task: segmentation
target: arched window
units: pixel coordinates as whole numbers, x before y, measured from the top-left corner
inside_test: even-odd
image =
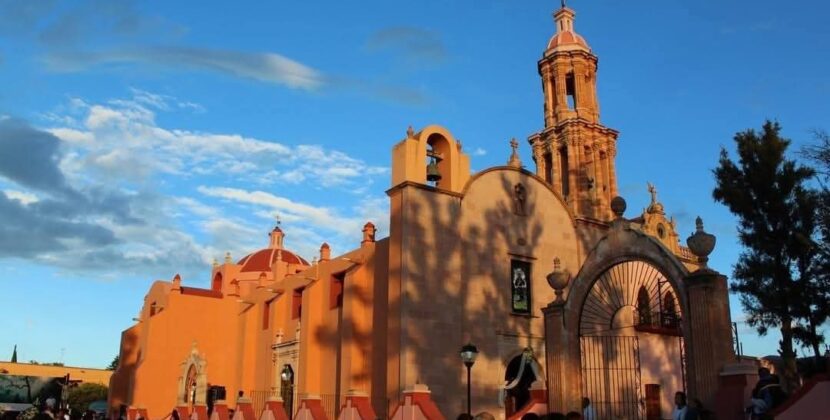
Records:
[[[652,325],[652,318],[651,314],[650,301],[647,289],[643,285],[639,288],[637,300],[638,325]]]
[[[221,291],[222,287],[222,274],[217,272],[214,277],[212,281],[211,290],[216,291]]]

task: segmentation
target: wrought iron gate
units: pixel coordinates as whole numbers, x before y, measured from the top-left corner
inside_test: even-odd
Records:
[[[584,336],[580,338],[581,356],[582,396],[589,398],[596,414],[595,419],[621,419],[640,420],[645,416],[641,391],[641,378],[638,336]]]

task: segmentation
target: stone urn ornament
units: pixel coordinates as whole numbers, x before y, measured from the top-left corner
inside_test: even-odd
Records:
[[[554,260],[554,268],[553,272],[549,273],[546,278],[551,288],[555,290],[556,297],[555,302],[562,302],[563,291],[567,286],[570,280],[569,274],[561,268],[561,264],[560,260],[557,256]]]
[[[707,268],[708,256],[714,249],[716,242],[716,238],[715,236],[704,231],[702,218],[698,216],[696,219],[696,231],[687,238],[687,245],[693,254],[697,256],[703,268]]]

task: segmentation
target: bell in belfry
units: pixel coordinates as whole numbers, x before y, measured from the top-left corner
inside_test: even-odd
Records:
[[[442,177],[439,171],[437,162],[435,158],[432,158],[430,162],[427,166],[427,173],[426,177],[427,181],[432,182],[439,182]]]

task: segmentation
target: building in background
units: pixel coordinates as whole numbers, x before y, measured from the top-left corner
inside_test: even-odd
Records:
[[[685,391],[708,406],[716,405],[723,367],[734,361],[726,279],[704,265],[715,243],[698,220],[698,230],[684,247],[653,186],[649,185],[651,203],[640,216],[624,218],[625,202],[618,195],[615,161],[618,132],[601,124],[597,91],[597,59],[584,38],[574,31],[574,11],[564,7],[555,13],[556,31],[537,65],[542,79],[544,128],[528,138],[536,170],[527,171],[518,156],[515,139],[506,165],[471,173],[469,157],[449,130],[435,125],[409,131],[392,149],[389,237],[377,239],[371,222],[354,235],[361,245],[334,258],[325,242],[311,263],[288,249],[280,225],[271,232],[268,246],[239,260],[213,265],[211,289],[186,287],[179,277],[154,283],[145,297],[138,323],[123,332],[119,367],[111,379],[110,407],[145,406],[151,419],[161,418],[173,408],[209,405],[209,395],[250,396],[260,408],[266,397],[280,395],[290,409],[300,397],[319,396],[331,419],[350,389],[366,392],[381,418],[400,400],[403,389],[425,383],[446,418],[466,411],[466,372],[457,352],[467,342],[476,344],[479,354],[472,371],[472,406],[501,419],[518,417],[536,403],[531,389],[543,390],[545,411],[579,411],[583,397],[589,397],[599,417],[660,418],[670,415],[675,391]]]

